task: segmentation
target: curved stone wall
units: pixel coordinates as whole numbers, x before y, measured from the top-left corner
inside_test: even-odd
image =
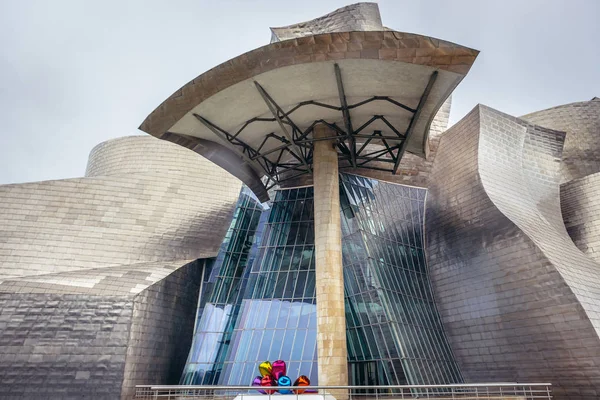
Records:
[[[560,218],[558,175],[564,133],[535,126],[483,106],[479,106],[443,135],[433,169],[427,206],[427,253],[437,303],[453,349],[466,380],[472,382],[507,381],[552,382],[554,397],[560,399],[595,399],[600,390],[600,340],[598,336],[600,295],[599,265],[586,256],[572,243]]]
[[[562,214],[568,234],[579,249],[600,264],[600,173],[596,173],[583,178],[577,179],[561,185],[561,198]]]
[[[595,98],[589,101],[572,103],[555,107],[525,115],[521,118],[532,123],[548,128],[567,132],[563,153],[560,182],[563,183],[595,173],[600,172],[600,98]]]
[[[83,178],[0,186],[0,362],[0,397],[4,399],[91,398],[99,399],[132,398],[135,384],[177,383],[184,365],[193,332],[195,310],[205,261],[196,259],[216,256],[231,218],[242,185],[236,178],[191,151],[158,139],[140,136],[117,139],[100,144],[91,152],[87,177]]]

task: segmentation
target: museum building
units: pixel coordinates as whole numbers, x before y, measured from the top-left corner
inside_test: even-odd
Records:
[[[105,141],[92,150],[84,178],[0,185],[0,398],[134,398],[136,384],[249,385],[264,360],[286,360],[289,376],[306,375],[314,385],[420,385],[489,382],[550,382],[555,399],[597,399],[600,392],[600,98],[513,117],[480,104],[448,129],[452,92],[467,75],[479,51],[438,39],[384,28],[376,3],[357,3],[304,23],[272,29],[271,43],[216,66],[177,90],[148,116],[139,129],[156,137],[136,136]]]

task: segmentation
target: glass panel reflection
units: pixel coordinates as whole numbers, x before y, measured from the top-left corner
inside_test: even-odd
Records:
[[[240,295],[244,290],[247,279],[247,266],[251,264],[256,255],[252,245],[255,240],[259,240],[267,213],[263,212],[264,208],[245,186],[238,200],[230,226],[214,263],[204,271],[204,280],[199,298],[198,319],[191,348],[181,380],[181,384],[218,384],[222,361],[226,358],[234,325],[239,312]],[[235,350],[244,349],[240,347]]]
[[[313,187],[278,190],[268,211],[246,192],[242,193],[229,231],[200,296],[196,334],[181,382],[187,384],[248,385],[257,373],[261,361],[283,359],[288,363],[288,374],[293,381],[299,375],[308,375],[313,384],[317,384],[313,201]],[[340,190],[348,349],[351,385],[434,384],[459,383],[463,380],[455,362],[438,315],[428,277],[423,247],[423,224],[426,190],[383,182],[348,174],[340,174]]]
[[[453,358],[438,316],[427,274],[423,246],[423,220],[426,190],[383,182],[348,174],[341,174],[340,179],[343,193],[341,197],[342,233],[349,357],[352,383],[357,385],[374,384],[438,384],[463,382],[460,372]]]

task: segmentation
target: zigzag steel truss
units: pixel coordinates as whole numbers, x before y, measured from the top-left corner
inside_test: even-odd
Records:
[[[340,165],[340,168],[364,168],[385,171],[396,174],[410,137],[438,75],[437,70],[432,73],[416,108],[412,108],[392,99],[387,96],[374,96],[369,99],[349,105],[347,103],[339,64],[334,64],[335,73],[340,101],[340,107],[312,100],[302,101],[286,113],[257,81],[253,82],[272,114],[272,118],[253,118],[245,122],[237,132],[233,133],[228,132],[198,114],[193,114],[198,120],[261,175],[264,174],[270,179],[267,188],[312,172],[312,164],[313,142],[320,140],[334,140],[338,151],[339,161],[346,161],[348,165]],[[382,115],[375,115],[359,127],[354,130],[349,111],[375,101],[385,101],[413,114],[406,132],[400,132]],[[307,105],[317,106],[342,112],[344,127],[321,120],[316,120],[305,130],[300,129],[290,117],[295,111]],[[277,122],[281,129],[283,137],[272,132],[266,135],[258,148],[253,148],[238,137],[250,125],[256,122]],[[317,124],[327,125],[335,132],[334,136],[316,139],[309,137]],[[367,129],[372,123],[380,120],[396,135],[383,135],[381,131],[375,130],[369,134]],[[384,148],[376,151],[366,152],[368,146],[372,140],[380,140]],[[382,168],[369,164],[375,161],[393,164],[391,168]],[[263,152],[266,144],[276,142],[275,147]],[[357,149],[356,139],[365,139]],[[268,158],[271,154],[276,154],[275,162]],[[283,158],[289,162],[282,162]]]

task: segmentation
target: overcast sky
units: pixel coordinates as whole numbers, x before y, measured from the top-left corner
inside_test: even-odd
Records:
[[[168,96],[191,79],[218,64],[270,41],[269,26],[282,26],[314,18],[353,2],[349,0],[63,0],[0,0],[0,184],[83,176],[91,147],[107,139],[142,133],[136,129],[147,115]],[[379,5],[384,25],[400,31],[417,33],[449,40],[482,51],[470,72],[454,93],[451,121],[456,122],[479,102],[515,116],[565,103],[588,100],[600,93],[600,0],[410,0],[380,0]]]

